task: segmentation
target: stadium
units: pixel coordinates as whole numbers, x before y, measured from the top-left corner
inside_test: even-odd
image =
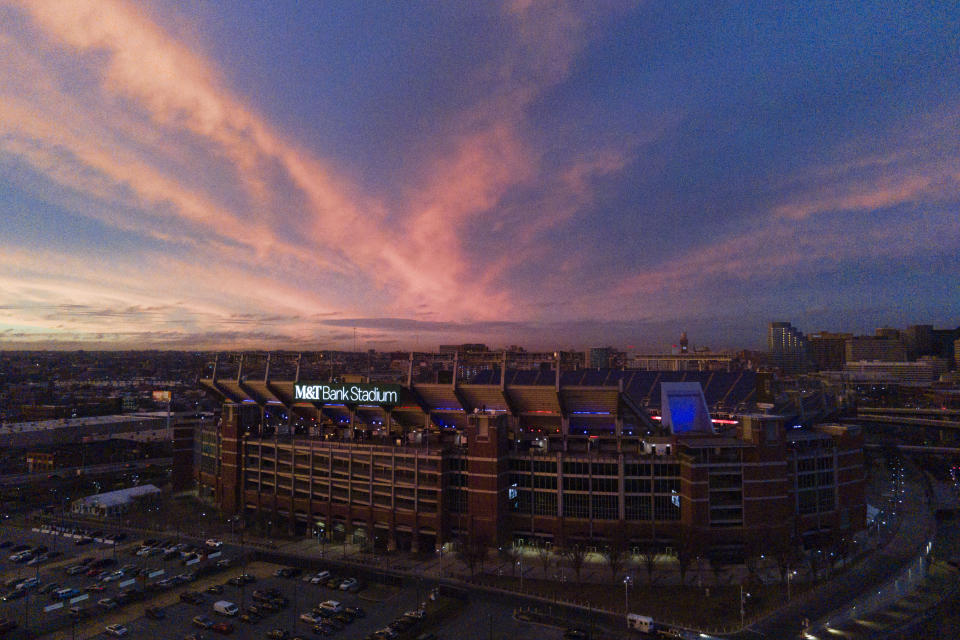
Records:
[[[564,369],[560,360],[529,369],[489,366],[477,370],[454,362],[449,381],[415,382],[412,356],[404,384],[372,382],[359,375],[324,380],[300,360],[284,369],[268,356],[257,364],[244,357],[233,371],[219,364],[199,385],[224,403],[219,422],[201,433],[200,493],[231,514],[284,526],[290,533],[330,540],[347,540],[376,549],[432,550],[453,541],[471,539],[493,546],[511,543],[599,548],[621,537],[633,548],[670,549],[688,535],[700,535],[718,550],[736,553],[752,538],[847,534],[864,527],[862,439],[856,426],[798,425],[783,415],[756,412],[757,375],[748,371],[666,372],[601,369]]]

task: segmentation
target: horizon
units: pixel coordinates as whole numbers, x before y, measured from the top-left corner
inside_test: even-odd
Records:
[[[692,346],[722,350],[763,349],[769,321],[787,320],[806,334],[828,330],[870,335],[877,326],[960,327],[960,129],[960,54],[955,45],[960,6],[908,7],[891,0],[835,5],[745,3],[730,7],[652,2],[354,5],[209,3],[38,0],[0,4],[0,350],[347,350],[409,351],[456,343],[519,344],[535,351],[625,345],[665,353],[686,330]]]

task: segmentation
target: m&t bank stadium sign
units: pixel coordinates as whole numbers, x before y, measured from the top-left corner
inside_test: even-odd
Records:
[[[379,405],[395,405],[399,403],[401,386],[397,385],[387,385],[340,383],[294,383],[294,400],[305,401],[339,403],[359,403]]]

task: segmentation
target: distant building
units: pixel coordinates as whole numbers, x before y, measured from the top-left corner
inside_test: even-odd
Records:
[[[836,371],[842,369],[846,360],[846,342],[854,337],[849,333],[834,333],[822,331],[808,336],[808,346],[810,358],[818,371]]]
[[[785,374],[792,374],[801,373],[806,370],[808,355],[808,344],[804,334],[788,322],[770,322],[768,329],[767,346],[773,365]]]
[[[160,489],[153,485],[147,484],[114,491],[97,494],[76,500],[71,504],[71,512],[80,515],[90,515],[103,518],[119,515],[128,511],[132,503],[136,500],[161,493]]]
[[[920,360],[912,362],[906,361],[897,362],[876,360],[847,362],[843,371],[843,377],[849,382],[879,382],[925,384],[935,380],[948,368],[945,360],[927,356]]]
[[[905,345],[899,338],[871,336],[857,336],[846,341],[845,350],[845,359],[847,363],[859,361],[871,361],[902,362],[907,360],[907,354]]]
[[[907,354],[909,359],[915,359],[920,356],[925,355],[931,355],[933,351],[933,329],[932,325],[909,325],[903,333],[904,342],[907,348]]]

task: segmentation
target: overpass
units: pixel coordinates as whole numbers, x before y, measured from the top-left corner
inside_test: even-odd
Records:
[[[891,431],[908,438],[912,435],[945,444],[960,442],[960,410],[948,409],[903,408],[871,407],[858,407],[856,418],[841,419],[842,422],[857,422],[866,428],[872,425],[879,431]]]

